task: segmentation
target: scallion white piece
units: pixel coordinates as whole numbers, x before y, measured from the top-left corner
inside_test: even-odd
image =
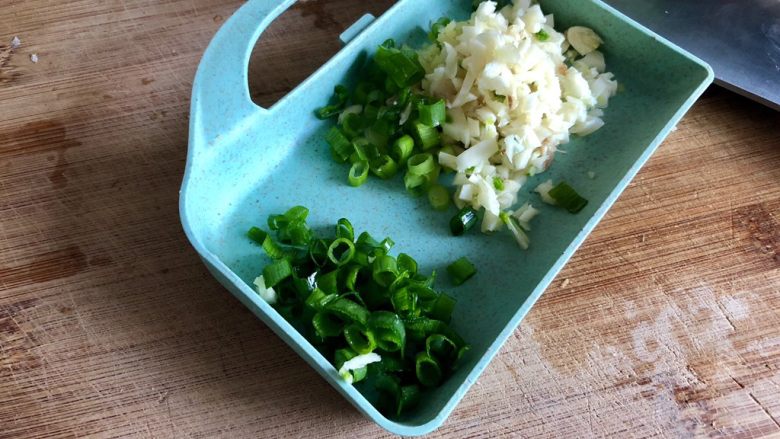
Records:
[[[367,354],[359,355],[345,362],[339,370],[338,373],[347,383],[352,384],[353,380],[352,371],[363,368],[369,364],[375,363],[381,361],[381,356],[373,352]]]
[[[263,276],[259,276],[254,280],[254,284],[256,288],[256,291],[260,297],[270,305],[274,305],[277,301],[277,295],[274,289],[266,287],[265,281]]]

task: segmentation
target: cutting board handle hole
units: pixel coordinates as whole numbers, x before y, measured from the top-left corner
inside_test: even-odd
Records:
[[[343,47],[338,35],[356,21],[366,12],[378,17],[394,4],[395,0],[375,0],[368,2],[361,0],[308,0],[298,2],[277,18],[265,32],[265,35],[282,35],[282,38],[260,38],[251,55],[249,67],[249,85],[250,95],[254,103],[264,108],[270,108],[278,101],[294,89],[334,55]]]

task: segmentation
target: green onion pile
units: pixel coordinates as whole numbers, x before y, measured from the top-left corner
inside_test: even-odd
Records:
[[[450,196],[445,188],[437,184],[441,168],[436,158],[441,142],[440,126],[446,119],[446,106],[444,100],[434,100],[416,93],[412,89],[424,78],[424,68],[419,64],[417,52],[407,46],[396,47],[394,40],[389,40],[379,47],[375,55],[366,65],[353,92],[340,85],[335,88],[332,104],[317,110],[316,115],[322,119],[338,118],[337,125],[331,128],[325,136],[333,157],[338,162],[352,164],[348,174],[348,183],[356,188],[365,183],[370,173],[382,179],[389,179],[402,172],[407,191],[416,196],[427,194],[434,209],[443,210],[449,206]]]
[[[309,210],[299,205],[280,215],[270,215],[267,224],[275,236],[254,226],[247,234],[273,260],[255,281],[258,293],[318,349],[332,363],[347,382],[358,383],[358,388],[383,414],[397,417],[417,405],[422,389],[437,387],[455,370],[469,347],[449,325],[455,303],[452,297],[433,289],[435,272],[429,276],[419,273],[416,260],[403,252],[393,257],[389,253],[394,244],[389,237],[379,242],[365,231],[356,237],[353,227],[347,219],[339,219],[333,234],[326,238],[316,237],[306,222]],[[461,258],[446,269],[456,285],[463,283],[477,272],[467,258]]]

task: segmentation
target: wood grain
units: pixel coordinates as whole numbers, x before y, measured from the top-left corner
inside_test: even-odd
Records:
[[[379,437],[386,433],[362,417],[276,337],[208,275],[181,232],[176,208],[186,148],[189,91],[198,60],[213,33],[241,1],[191,0],[20,1],[0,0],[0,138],[0,437]],[[706,94],[656,154],[545,295],[435,437],[780,437],[780,115],[715,87]],[[268,106],[338,50],[337,34],[368,8],[377,14],[392,1],[322,0],[301,3],[281,18],[261,41],[251,68],[253,97]],[[7,45],[18,34],[24,45],[13,52]],[[28,60],[33,52],[41,58],[36,65]]]

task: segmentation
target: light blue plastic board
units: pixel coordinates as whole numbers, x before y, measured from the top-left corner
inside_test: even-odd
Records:
[[[347,167],[333,163],[323,137],[330,124],[316,119],[312,112],[328,100],[336,83],[352,84],[361,55],[370,53],[387,38],[419,45],[430,23],[443,16],[464,20],[471,12],[471,0],[401,0],[373,23],[369,16],[341,36],[350,43],[318,71],[270,109],[259,108],[250,100],[247,75],[249,56],[262,31],[294,1],[250,0],[224,24],[209,46],[200,65],[193,87],[188,158],[180,201],[181,219],[186,235],[216,278],[300,355],[361,412],[386,429],[400,435],[424,435],[440,426],[573,253],[590,233],[646,161],[714,78],[709,66],[597,0],[541,0],[545,13],[554,13],[558,29],[577,24],[594,28],[603,38],[608,67],[624,87],[605,113],[606,126],[595,134],[568,144],[549,172],[528,183],[519,198],[536,200],[543,212],[531,231],[532,249],[522,252],[508,235],[485,236],[477,233],[461,238],[450,237],[446,223],[455,210],[441,214],[429,208],[426,200],[407,197],[400,181],[371,181],[357,190],[346,185]],[[267,262],[244,235],[249,226],[262,225],[269,214],[282,212],[296,204],[311,208],[310,224],[319,229],[330,227],[339,218],[348,217],[356,228],[380,237],[391,236],[399,249],[422,261],[422,270],[440,270],[463,254],[478,263],[479,275],[462,287],[455,288],[442,281],[438,285],[459,300],[453,320],[455,327],[474,347],[466,364],[441,387],[425,395],[417,411],[397,421],[385,418],[356,390],[339,378],[334,368],[271,307],[254,294],[251,283]],[[567,180],[591,202],[578,216],[539,203],[529,191],[542,179]],[[596,173],[595,181],[588,178],[588,171]]]

